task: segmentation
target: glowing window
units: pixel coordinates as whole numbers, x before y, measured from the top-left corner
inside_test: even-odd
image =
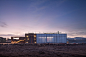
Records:
[[[12,38],[15,39],[20,39],[18,38]]]
[[[54,38],[52,37],[46,37],[49,38]]]
[[[26,37],[28,37],[27,35]]]
[[[34,40],[36,40],[35,37]]]
[[[33,36],[36,37],[36,35]]]
[[[26,43],[28,43],[27,41]]]
[[[45,37],[38,37],[41,38],[47,38]]]
[[[34,43],[36,43],[35,41]]]
[[[29,40],[29,38],[26,39]]]
[[[47,37],[47,42],[53,42],[53,37]]]

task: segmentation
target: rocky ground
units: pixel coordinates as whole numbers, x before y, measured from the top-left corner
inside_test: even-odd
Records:
[[[33,45],[25,44],[27,45],[23,44],[17,44],[13,45],[12,44],[8,45],[0,45],[0,57],[86,57],[86,44],[82,45],[40,45],[34,44],[36,45],[32,44]]]

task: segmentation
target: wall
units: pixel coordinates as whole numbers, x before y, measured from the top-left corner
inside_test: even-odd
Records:
[[[66,43],[67,41],[67,34],[37,34],[36,37],[36,42],[39,43]]]

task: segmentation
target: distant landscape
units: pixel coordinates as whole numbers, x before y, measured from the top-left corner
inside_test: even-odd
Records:
[[[78,43],[78,44],[82,43],[86,43],[86,38],[80,37],[77,37],[73,38],[67,38],[67,41],[70,43]]]

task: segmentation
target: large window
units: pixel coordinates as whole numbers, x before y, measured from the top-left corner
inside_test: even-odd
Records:
[[[41,43],[45,43],[46,41],[46,37],[39,37],[39,42]]]
[[[28,37],[28,36],[29,35],[25,36]]]
[[[36,37],[36,35],[33,36]]]
[[[49,42],[49,43],[54,41],[54,38],[52,37],[47,37],[47,42]]]
[[[18,40],[20,38],[12,38]]]
[[[29,38],[26,39],[29,40]]]

